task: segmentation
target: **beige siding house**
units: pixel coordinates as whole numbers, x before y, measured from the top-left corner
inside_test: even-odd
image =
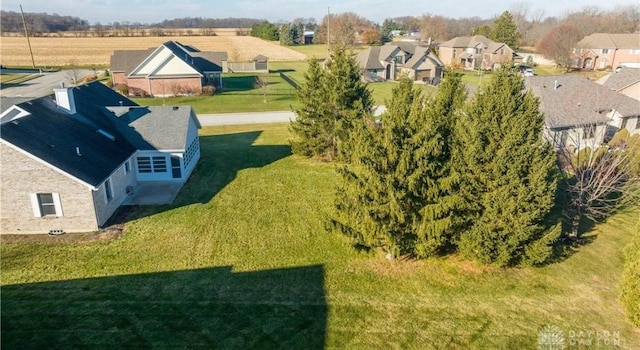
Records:
[[[356,57],[356,61],[362,69],[364,81],[377,81],[396,80],[403,76],[408,77],[416,81],[422,81],[434,84],[438,83],[442,77],[444,66],[428,47],[418,46],[412,43],[406,42],[396,42],[392,43],[388,43],[382,46],[373,46],[359,53]]]
[[[503,63],[521,60],[521,57],[516,54],[509,46],[504,43],[497,43],[481,35],[466,37],[457,37],[439,45],[439,57],[445,66],[455,66],[459,65],[468,70],[479,69],[487,69],[485,70],[495,69]]]
[[[191,174],[199,158],[198,122],[190,107],[142,107],[97,82],[78,87],[56,89],[54,95],[6,106],[0,117],[0,162],[0,233],[52,233],[94,231],[104,226],[119,207],[135,199],[137,189],[146,184],[172,183],[178,190]]]
[[[622,128],[627,128],[633,133],[638,132],[638,120],[640,116],[640,101],[631,98],[609,89],[578,75],[561,75],[557,76],[544,76],[526,77],[525,82],[528,89],[540,99],[540,111],[545,114],[545,125],[544,136],[557,148],[564,148],[572,150],[579,150],[587,147],[596,148],[605,142],[610,137]]]
[[[628,34],[595,33],[587,36],[577,43],[572,55],[572,68],[590,70],[611,70],[623,66],[640,68],[640,35],[636,33]]]
[[[110,62],[113,84],[120,89],[125,85],[130,95],[146,95],[159,97],[180,95],[199,94],[204,86],[210,85],[220,89],[222,85],[222,72],[227,72],[227,52],[202,52],[195,48],[175,41],[169,41],[154,49],[138,50],[116,50],[111,57]]]

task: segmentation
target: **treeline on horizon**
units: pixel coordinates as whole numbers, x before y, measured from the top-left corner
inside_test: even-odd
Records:
[[[30,35],[35,35],[47,33],[51,33],[75,31],[84,31],[100,29],[109,30],[120,30],[127,27],[129,30],[138,29],[165,28],[183,28],[187,29],[208,28],[249,28],[253,25],[264,21],[264,19],[244,18],[213,18],[189,17],[170,19],[164,20],[158,23],[146,23],[122,21],[104,24],[96,23],[90,26],[89,21],[76,17],[44,13],[25,13],[25,20]],[[13,11],[0,11],[0,30],[4,33],[23,33],[24,29],[21,14]]]
[[[214,28],[242,28],[237,31],[237,35],[250,35],[250,31],[242,30],[270,22],[263,19],[245,18],[216,18],[188,17],[171,19],[149,24],[125,21],[90,25],[88,21],[77,17],[43,13],[25,13],[25,18],[30,36],[38,36],[56,33],[73,32],[77,35],[86,36],[164,36],[197,35],[216,35]],[[618,6],[612,9],[606,10],[596,6],[589,6],[567,13],[560,17],[546,16],[543,10],[532,10],[530,3],[520,3],[508,9],[517,25],[521,46],[534,46],[551,30],[562,25],[578,28],[582,36],[597,32],[620,33],[633,33],[640,31],[640,5]],[[405,32],[422,32],[423,36],[437,40],[448,40],[455,37],[482,34],[492,25],[496,18],[483,19],[479,17],[453,18],[427,13],[417,16],[404,16],[388,18],[382,23],[376,23],[354,13],[349,12],[341,14],[330,14],[333,28],[339,29],[341,20],[349,22],[346,26],[358,32],[373,28],[381,32],[390,25]],[[21,13],[8,11],[0,11],[0,28],[3,35],[24,35]],[[326,26],[327,15],[318,21],[313,18],[297,18],[289,22],[283,21],[273,22],[275,28],[300,22],[305,23],[305,30],[316,30],[316,39],[321,38]]]

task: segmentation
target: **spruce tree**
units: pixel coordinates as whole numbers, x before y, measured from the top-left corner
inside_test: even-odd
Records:
[[[523,78],[511,67],[505,66],[498,70],[486,91],[481,92],[459,117],[456,127],[456,137],[458,141],[454,152],[454,166],[458,181],[458,194],[462,197],[464,205],[458,212],[459,217],[466,219],[467,228],[461,235],[458,248],[461,254],[484,263],[491,263],[501,266],[544,263],[552,254],[552,245],[560,236],[560,225],[549,226],[546,222],[554,203],[557,186],[554,151],[541,135],[544,119],[539,110],[539,101],[528,92],[524,92]]]
[[[420,218],[415,224],[416,240],[414,244],[414,252],[417,257],[425,257],[441,253],[455,245],[457,231],[459,227],[459,222],[455,211],[461,198],[455,191],[451,170],[451,154],[452,150],[454,118],[459,110],[464,105],[466,94],[460,75],[452,71],[448,71],[435,96],[426,103],[425,119],[413,119],[414,139],[414,173],[407,178],[411,191],[420,199]]]
[[[308,62],[308,68],[304,75],[304,81],[299,87],[297,91],[298,107],[294,109],[296,116],[296,120],[290,123],[290,130],[293,135],[293,139],[291,140],[292,150],[295,154],[301,155],[309,157],[314,156],[323,156],[327,150],[334,142],[334,132],[335,124],[332,117],[329,113],[329,109],[327,104],[328,92],[325,81],[325,73],[319,63],[315,58],[311,58]]]
[[[354,58],[347,54],[344,49],[336,49],[332,54],[324,70],[317,61],[311,60],[303,83],[299,88],[297,94],[300,107],[296,108],[297,120],[290,125],[294,138],[291,143],[294,153],[309,156],[317,156],[327,160],[333,160],[339,157],[345,161],[349,161],[353,142],[351,138],[355,123],[361,123],[370,117],[373,109],[373,100],[366,84],[362,81],[359,68]]]
[[[505,11],[495,22],[492,28],[490,38],[495,41],[504,43],[508,45],[511,49],[516,50],[519,48],[520,34],[516,24],[513,17],[509,11]]]
[[[360,123],[371,116],[373,109],[373,100],[367,84],[362,80],[361,69],[353,56],[348,53],[344,47],[338,47],[331,53],[330,58],[326,66],[326,73],[325,88],[329,91],[327,103],[332,117],[335,121],[335,142],[328,151],[328,156],[337,157],[344,161],[350,161],[350,154],[353,150],[351,138],[355,123]]]
[[[414,165],[413,154],[415,137],[412,126],[419,124],[416,120],[424,119],[423,101],[418,91],[413,89],[413,82],[408,79],[402,79],[399,85],[393,89],[393,98],[387,102],[387,110],[380,125],[369,123],[354,123],[352,162],[337,168],[341,179],[335,199],[336,212],[331,221],[333,228],[353,238],[356,243],[369,247],[382,247],[393,256],[413,251],[412,245],[415,240],[413,229],[420,207],[420,200],[412,190],[409,179],[414,173]]]

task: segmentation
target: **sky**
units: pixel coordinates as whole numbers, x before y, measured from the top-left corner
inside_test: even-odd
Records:
[[[511,0],[459,0],[455,1],[437,0],[402,0],[398,1],[380,0],[327,0],[323,1],[301,0],[0,0],[1,10],[19,12],[21,3],[25,13],[33,12],[54,14],[77,17],[87,20],[92,24],[99,23],[125,22],[156,23],[166,19],[187,17],[220,18],[235,17],[265,19],[271,22],[289,21],[299,17],[314,18],[319,22],[329,9],[331,13],[353,12],[374,22],[381,23],[386,18],[405,16],[419,16],[426,13],[453,18],[472,17],[476,16],[485,19],[491,19],[519,4],[529,4],[531,12],[543,11],[545,17],[555,16],[560,17],[569,11],[577,11],[587,6],[595,6],[608,11],[619,5],[639,5],[639,0],[614,0],[610,1],[594,0],[565,1],[555,0],[537,0],[533,1]]]

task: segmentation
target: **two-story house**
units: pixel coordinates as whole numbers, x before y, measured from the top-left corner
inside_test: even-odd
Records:
[[[577,43],[572,53],[572,68],[588,70],[611,70],[623,66],[640,68],[640,36],[636,33],[624,34],[595,33],[585,37]]]
[[[436,84],[441,80],[443,72],[444,66],[435,54],[427,47],[419,46],[409,42],[394,42],[379,46],[373,46],[359,53],[356,57],[356,61],[363,70],[363,79],[366,81],[376,81],[397,80],[402,76],[406,76],[413,80],[426,82]]]
[[[507,44],[495,42],[481,35],[466,37],[457,37],[439,45],[439,58],[446,66],[454,66],[459,65],[465,69],[473,70],[478,69],[492,70],[507,62],[518,61],[522,59]]]

